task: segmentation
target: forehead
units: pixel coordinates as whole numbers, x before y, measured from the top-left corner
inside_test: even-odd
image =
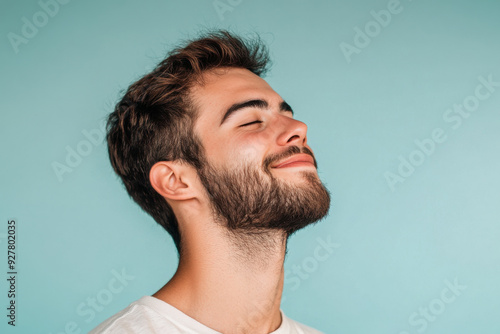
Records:
[[[271,103],[276,100],[281,100],[280,96],[276,93],[266,81],[257,75],[246,69],[240,68],[219,68],[203,73],[200,84],[196,84],[190,91],[190,98],[194,103],[199,113],[197,123],[214,123],[222,117],[225,110],[234,103],[239,102],[253,98],[258,98],[267,100]]]

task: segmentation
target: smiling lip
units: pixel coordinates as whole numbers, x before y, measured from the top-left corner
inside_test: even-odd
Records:
[[[313,165],[314,167],[314,161],[313,157],[307,154],[297,154],[279,163],[272,166],[270,167],[275,168],[284,168],[289,167],[306,166]]]

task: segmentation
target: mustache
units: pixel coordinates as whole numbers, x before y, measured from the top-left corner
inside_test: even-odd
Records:
[[[312,151],[305,147],[300,148],[297,146],[290,146],[284,151],[280,153],[274,154],[269,156],[264,159],[264,166],[265,170],[269,170],[269,167],[275,162],[277,162],[283,159],[285,159],[296,154],[302,153],[310,155],[313,159],[314,161],[314,165],[317,169],[317,162]]]

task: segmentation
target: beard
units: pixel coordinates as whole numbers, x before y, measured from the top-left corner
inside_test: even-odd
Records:
[[[206,189],[211,202],[211,206],[214,220],[224,227],[231,235],[239,237],[240,241],[246,237],[266,236],[271,232],[281,232],[285,240],[295,232],[325,217],[328,213],[330,205],[330,193],[320,180],[316,172],[302,170],[297,172],[296,182],[291,182],[274,176],[271,171],[270,164],[301,152],[308,154],[314,157],[311,151],[304,147],[302,151],[296,146],[290,146],[285,152],[267,157],[262,166],[246,163],[232,169],[216,168],[206,161],[206,156],[202,160],[202,167],[198,170],[201,181]]]

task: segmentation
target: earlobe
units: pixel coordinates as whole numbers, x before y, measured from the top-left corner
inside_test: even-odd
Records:
[[[159,161],[151,169],[149,175],[150,182],[153,188],[161,195],[166,198],[174,200],[186,200],[195,197],[189,178],[187,177],[188,173],[185,172],[186,166],[170,161]]]

